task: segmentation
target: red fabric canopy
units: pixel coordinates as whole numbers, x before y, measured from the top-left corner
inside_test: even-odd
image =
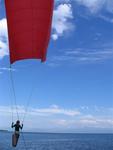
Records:
[[[53,8],[54,0],[5,0],[6,12],[8,27],[9,42],[10,56],[10,63],[12,63],[18,60],[27,59],[40,59],[43,61],[47,60],[46,59],[46,52],[48,45],[50,37],[51,24],[52,20]]]

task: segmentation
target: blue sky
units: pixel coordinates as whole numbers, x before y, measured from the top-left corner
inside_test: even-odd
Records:
[[[30,90],[33,89],[33,93],[31,98],[27,116],[24,125],[24,130],[31,131],[67,132],[112,132],[113,122],[113,87],[112,89],[113,81],[113,0],[56,0],[54,10],[51,38],[48,49],[47,59],[46,63],[42,63],[38,60],[29,60],[16,62],[12,66],[12,70],[19,114],[21,120],[22,120]],[[3,121],[0,124],[0,128],[9,129],[11,121],[11,107],[13,104],[14,120],[17,120],[11,86],[9,68],[8,37],[7,39],[7,27],[4,6],[4,1],[0,0],[0,117]]]

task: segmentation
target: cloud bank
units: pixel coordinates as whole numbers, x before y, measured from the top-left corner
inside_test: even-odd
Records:
[[[112,132],[113,120],[112,113],[113,115],[113,108],[98,107],[96,106],[91,108],[87,106],[82,106],[78,108],[73,109],[69,109],[63,108],[57,105],[51,105],[50,107],[46,108],[32,108],[34,107],[29,108],[25,122],[26,130],[29,130],[34,131],[32,130],[39,131],[40,128],[40,131],[51,131],[56,132],[54,131],[61,132],[65,131],[70,132],[75,131],[76,133],[79,129],[79,131],[83,131],[85,132],[89,130],[90,129],[92,129],[91,132],[99,130],[104,132],[108,131],[108,130]],[[0,117],[4,118],[3,119],[1,125],[0,123],[0,128],[4,128],[4,124],[6,125],[5,128],[10,129],[7,127],[11,124],[12,108],[12,107],[8,106],[0,106]],[[23,106],[16,106],[18,107],[18,111],[20,118],[20,120],[22,120],[25,112],[25,107]],[[13,112],[14,121],[16,121],[16,110],[14,105],[13,107]]]

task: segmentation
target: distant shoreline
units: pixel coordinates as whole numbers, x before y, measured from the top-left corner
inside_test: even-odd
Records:
[[[113,134],[113,133],[65,133],[67,132],[64,133],[60,132],[62,133],[58,132],[59,133],[53,132],[34,132],[30,131],[32,132],[28,131],[23,131],[23,133],[30,134],[90,134],[88,135],[95,134]]]
[[[113,133],[108,133],[110,132],[106,133],[92,133],[94,132],[90,133],[72,133],[70,132],[71,133],[66,132],[68,133],[64,132],[57,132],[59,133],[55,132],[40,132],[36,131],[38,132],[30,131],[23,131],[23,133],[30,134],[113,134]],[[13,131],[7,130],[0,130],[0,132],[11,132]]]
[[[0,130],[0,132],[10,132],[7,130]]]

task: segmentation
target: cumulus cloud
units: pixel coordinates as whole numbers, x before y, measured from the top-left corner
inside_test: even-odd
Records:
[[[63,36],[64,34],[65,33],[70,31],[73,30],[74,27],[70,20],[73,19],[72,8],[73,7],[69,4],[61,4],[55,9],[57,10],[54,10],[53,22],[52,26],[53,30],[53,32],[52,36],[53,40],[57,40],[59,36]]]
[[[5,18],[3,19],[1,19],[0,22],[0,58],[1,60],[4,56],[8,55],[8,41],[7,28],[7,22]]]

